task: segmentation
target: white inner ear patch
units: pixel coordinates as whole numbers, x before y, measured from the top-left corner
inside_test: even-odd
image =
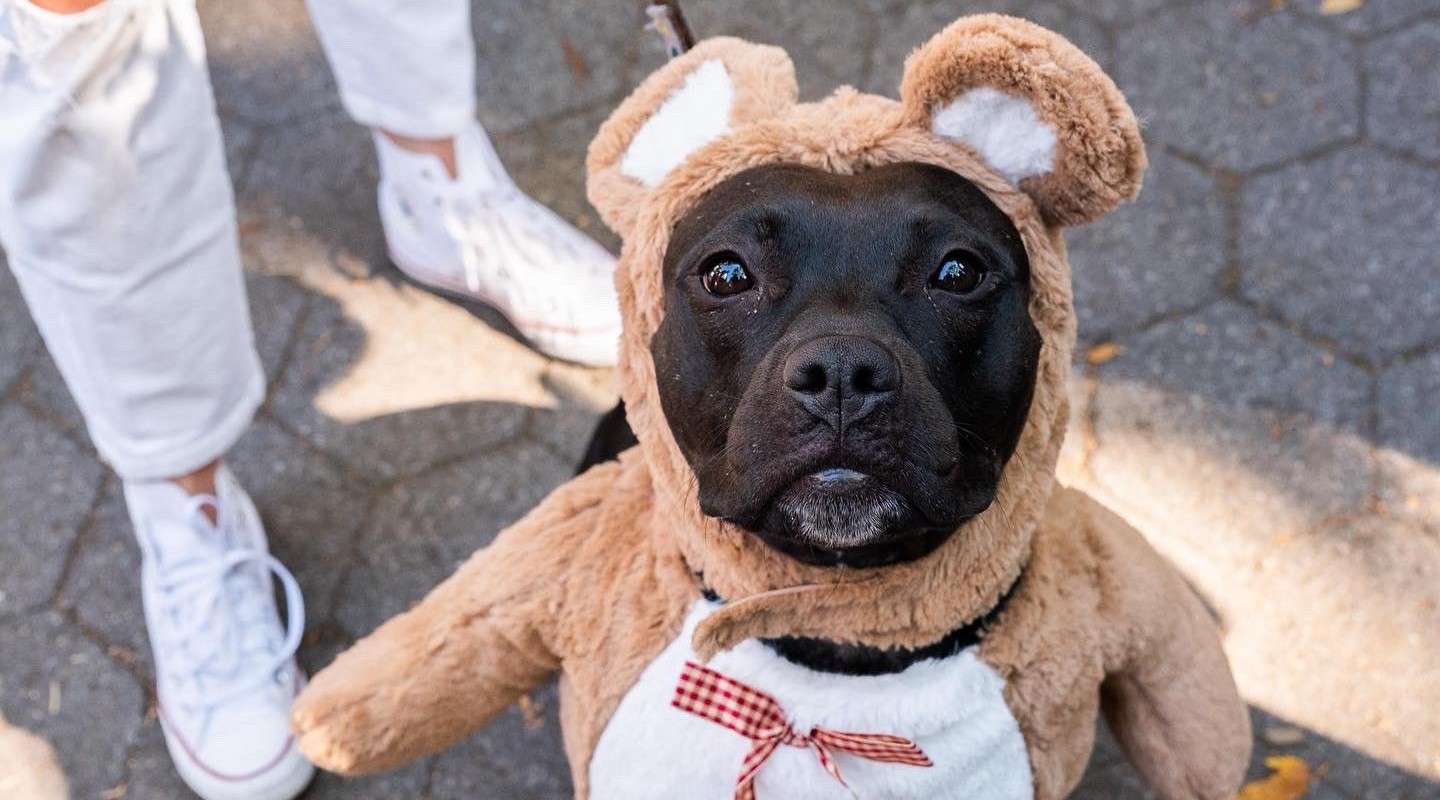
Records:
[[[723,63],[717,60],[708,60],[689,74],[682,85],[672,93],[635,135],[624,155],[620,165],[621,173],[651,186],[658,185],[669,172],[702,147],[730,130],[730,116],[734,94],[733,82]]]
[[[972,89],[943,107],[932,117],[932,131],[942,137],[962,142],[973,148],[997,171],[1011,182],[1017,184],[1025,178],[1046,173],[1052,169],[1057,138],[1053,129],[1041,120],[1028,100],[987,87]]]

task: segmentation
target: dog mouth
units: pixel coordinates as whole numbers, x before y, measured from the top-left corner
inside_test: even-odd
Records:
[[[797,543],[824,550],[843,550],[870,545],[885,539],[913,521],[915,512],[907,498],[872,475],[848,468],[826,467],[801,477],[782,490],[771,502],[766,527]]]

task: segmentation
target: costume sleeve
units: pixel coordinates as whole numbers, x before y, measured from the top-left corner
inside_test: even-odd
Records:
[[[575,545],[592,525],[618,465],[600,465],[554,491],[537,509],[503,532],[411,610],[388,621],[321,671],[295,702],[291,720],[301,749],[317,766],[347,775],[385,770],[442,749],[482,725],[559,669],[562,657],[555,639],[564,613],[565,584],[573,567]]]
[[[1090,501],[1090,532],[1101,555],[1101,613],[1106,677],[1102,685],[1101,707],[1109,728],[1129,759],[1159,796],[1167,800],[1232,800],[1239,787],[1250,757],[1251,735],[1247,709],[1240,698],[1221,646],[1216,624],[1196,594],[1129,524],[1094,501]]]

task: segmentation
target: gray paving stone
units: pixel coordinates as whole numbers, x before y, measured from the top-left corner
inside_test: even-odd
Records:
[[[471,16],[477,43],[477,85],[479,118],[494,132],[507,132],[526,126],[535,120],[572,111],[618,95],[622,91],[628,66],[644,20],[640,5],[618,0],[576,3],[565,0],[499,0],[478,5]]]
[[[1083,777],[1070,796],[1074,800],[1138,800],[1149,797],[1143,783],[1137,778],[1124,760],[1124,756],[1104,725],[1097,722],[1095,746]]]
[[[1434,798],[1440,790],[1440,785],[1375,759],[1305,728],[1252,708],[1252,727],[1257,735],[1246,781],[1262,780],[1272,774],[1264,759],[1275,756],[1298,756],[1317,771],[1317,776],[1304,796],[1308,800],[1390,800],[1401,797]],[[1071,796],[1071,800],[1153,800],[1157,796],[1149,790],[1106,733],[1101,731],[1087,774]],[[1262,733],[1271,727],[1298,729],[1303,738],[1297,745],[1269,746]]]
[[[1434,20],[1369,43],[1366,48],[1366,68],[1368,83],[1366,118],[1367,131],[1373,139],[1440,163],[1440,93],[1435,87],[1440,85],[1440,20]]]
[[[1437,412],[1435,398],[1440,395],[1440,350],[1427,356],[1392,368],[1380,376],[1378,392],[1381,498],[1393,512],[1416,519],[1440,535],[1440,416]]]
[[[436,762],[436,775],[431,792],[433,800],[464,800],[481,797],[496,797],[511,800],[567,800],[573,797],[569,767],[564,755],[558,715],[558,698],[554,684],[530,694],[528,717],[519,706],[510,706],[488,725],[440,755]]]
[[[38,333],[35,329],[15,281],[1,251],[0,254],[0,394],[4,394],[31,359],[39,341]]]
[[[1399,28],[1410,22],[1440,14],[1440,8],[1431,0],[1369,0],[1361,4],[1355,10],[1344,13],[1327,15],[1321,13],[1322,0],[1295,0],[1289,4],[1298,13],[1322,20],[1347,33],[1369,35]]]
[[[299,319],[306,302],[306,292],[290,279],[251,273],[246,276],[252,323],[257,351],[269,381],[275,381],[291,343],[296,336]]]
[[[1082,340],[1096,341],[1170,312],[1202,306],[1218,296],[1227,259],[1225,202],[1214,180],[1202,170],[1154,148],[1141,197],[1098,222],[1066,232],[1074,278],[1075,298]]]
[[[255,502],[266,525],[272,553],[294,573],[303,590],[309,626],[328,618],[343,565],[350,560],[357,534],[366,516],[368,495],[327,461],[269,422],[258,421],[232,451],[227,460]]]
[[[1218,166],[1244,171],[1280,162],[1358,135],[1360,87],[1354,45],[1340,36],[1280,13],[1253,17],[1254,4],[1223,0],[1180,5],[1120,33],[1117,43],[1116,80],[1143,121],[1149,140],[1168,143]]]
[[[310,788],[303,796],[305,800],[399,800],[403,798],[423,798],[427,800],[434,796],[425,789],[429,782],[433,759],[425,759],[406,766],[380,774],[353,778],[347,778],[330,773],[318,772]]]
[[[850,5],[823,0],[793,0],[789,2],[768,4],[763,7],[724,0],[691,0],[683,5],[686,17],[696,35],[702,37],[735,36],[756,42],[783,46],[794,60],[801,100],[813,100],[829,95],[839,84],[859,85],[863,78],[869,18],[863,11]],[[659,66],[663,58],[651,47],[648,59],[642,59],[641,66],[646,73]]]
[[[1245,551],[1281,532],[1309,528],[1335,512],[1361,504],[1367,495],[1368,477],[1365,433],[1370,387],[1369,376],[1322,349],[1225,302],[1126,339],[1124,353],[1100,368],[1101,382],[1094,401],[1098,450],[1091,456],[1090,468],[1101,485],[1135,512],[1164,523],[1169,534],[1221,556]]]
[[[447,302],[407,285],[393,286],[380,279],[335,287],[341,302],[316,294],[301,330],[290,365],[272,402],[272,413],[288,427],[357,472],[377,480],[390,480],[436,464],[476,453],[520,434],[535,390],[531,390],[545,361],[538,355],[489,328]],[[396,327],[397,319],[421,319],[414,314],[426,314],[427,325]],[[361,322],[348,313],[361,314]]]
[[[1063,0],[1081,11],[1095,15],[1113,27],[1122,27],[1142,19],[1163,9],[1177,4],[1177,0]],[[1052,3],[1056,0],[1047,0]]]
[[[1241,242],[1242,288],[1245,295],[1278,311],[1286,319],[1334,340],[1343,349],[1377,361],[1440,338],[1440,194],[1440,172],[1418,169],[1404,161],[1371,148],[1341,150],[1315,162],[1295,165],[1250,181],[1243,189]]]
[[[878,22],[878,33],[869,74],[859,85],[871,92],[897,98],[905,58],[946,26],[961,16],[982,11],[1003,13],[1022,17],[1055,30],[1068,38],[1098,62],[1106,65],[1112,57],[1109,37],[1099,23],[1053,0],[1003,0],[985,3],[983,8],[962,6],[948,0],[934,0],[930,2],[909,4],[890,15],[882,15]]]
[[[70,441],[15,403],[0,404],[0,517],[0,616],[7,616],[45,603],[56,589],[69,552],[89,512],[102,476],[102,468]]]
[[[227,167],[233,189],[243,184],[243,178],[247,173],[256,147],[259,141],[259,136],[251,123],[232,118],[221,117],[221,127]]]
[[[360,544],[357,561],[342,587],[336,618],[353,635],[365,635],[386,619],[409,608],[479,548],[489,543],[495,535],[534,507],[549,491],[571,476],[574,465],[562,463],[535,445],[509,445],[478,458],[454,464],[405,482],[389,490],[376,505]]]
[[[124,798],[128,800],[146,798],[164,798],[178,800],[189,800],[195,796],[182,781],[176,772],[165,745],[159,722],[153,715],[148,715],[129,755]]]
[[[225,0],[202,0],[198,4],[207,47],[210,70],[218,107],[222,114],[264,123],[296,119],[317,109],[338,104],[337,90],[305,7],[300,0],[271,0],[267,2],[229,2]]]
[[[1440,578],[1440,541],[1403,524],[1368,513],[1371,376],[1309,342],[1227,303],[1158,327],[1125,342],[1127,352],[1099,369],[1101,382],[1095,401],[1099,448],[1090,461],[1100,497],[1137,525],[1219,613],[1236,678],[1247,698],[1302,724],[1323,729],[1409,771],[1433,770],[1440,733],[1428,711],[1440,698],[1434,679],[1440,627],[1433,590]],[[1340,675],[1385,676],[1383,680],[1344,680]]]
[[[239,191],[241,245],[245,253],[267,273],[294,276],[309,268],[366,276],[388,264],[374,196],[378,175],[370,134],[338,110],[332,109],[266,132],[257,148],[245,184]]]
[[[533,410],[529,426],[530,436],[556,449],[569,464],[576,464],[589,443],[600,415],[611,409],[619,400],[614,370],[592,369],[555,362],[548,367],[542,380],[553,399],[551,405]]]
[[[86,430],[83,418],[53,360],[42,345],[40,352],[34,359],[30,371],[17,383],[15,391],[17,399],[33,412],[43,417],[47,423],[68,436],[86,451],[93,453],[94,448]]]
[[[123,782],[126,749],[137,733],[144,706],[143,692],[132,677],[105,657],[101,650],[60,618],[58,614],[49,611],[0,623],[0,708],[11,722],[49,739],[55,749],[74,798],[95,798]]]
[[[153,680],[153,660],[142,611],[139,577],[140,555],[118,481],[107,482],[95,512],[94,521],[77,550],[59,598],[60,606],[74,614],[87,629],[103,641],[111,658],[134,666],[142,674]]]
[[[1070,800],[1155,800],[1156,796],[1148,790],[1143,782],[1128,764],[1122,761],[1105,766],[1101,766],[1093,764],[1073,793],[1069,796]]]
[[[1440,683],[1435,679],[1440,653],[1440,540],[1407,523],[1373,514],[1341,520],[1290,539],[1277,538],[1255,564],[1230,563],[1232,591],[1217,603],[1227,626],[1226,645],[1239,682],[1254,701],[1300,725],[1325,731],[1326,737],[1306,738],[1313,764],[1330,763],[1335,785],[1375,798],[1405,796],[1400,788],[1420,785],[1412,777],[1440,778],[1440,721],[1429,711],[1440,702]],[[1362,676],[1359,680],[1336,679],[1335,675]]]
[[[1318,770],[1323,764],[1325,770],[1305,797],[1330,800],[1411,798],[1433,800],[1440,795],[1440,784],[1378,760],[1321,734],[1252,708],[1252,726],[1257,734],[1249,774],[1251,780],[1265,777],[1269,772],[1264,763],[1265,759],[1274,756],[1297,756]],[[1264,734],[1266,730],[1277,726],[1299,730],[1304,737],[1299,743],[1276,746],[1268,743]]]

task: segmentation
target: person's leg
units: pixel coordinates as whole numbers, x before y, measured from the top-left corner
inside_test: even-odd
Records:
[[[167,742],[184,778],[205,798],[291,798],[309,777],[310,769],[288,743],[288,701],[300,678],[283,687],[275,681],[276,665],[289,666],[301,618],[291,619],[292,636],[281,629],[274,610],[263,531],[248,498],[219,460],[248,426],[264,392],[264,376],[255,352],[236,238],[233,203],[193,0],[38,0],[11,0],[0,9],[0,242],[48,348],[82,411],[96,448],[118,473],[143,556],[142,585]]]
[[[373,129],[382,175],[378,201],[392,259],[401,270],[426,286],[490,303],[500,309],[537,348],[557,357],[593,364],[614,363],[620,323],[613,284],[613,256],[515,187],[475,117],[475,59],[468,0],[306,0],[337,81],[344,105],[356,121]]]

